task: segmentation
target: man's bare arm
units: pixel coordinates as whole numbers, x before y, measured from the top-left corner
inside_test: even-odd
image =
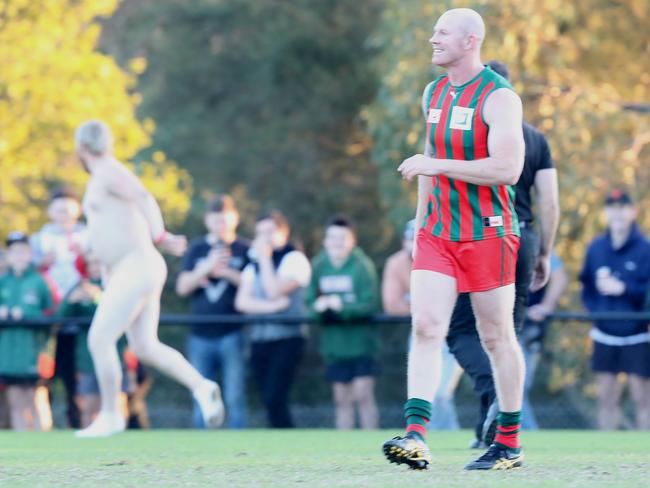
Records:
[[[121,164],[116,162],[105,168],[106,185],[109,192],[117,197],[134,203],[142,213],[148,223],[151,235],[153,239],[157,239],[165,233],[165,227],[161,211],[157,203],[151,194],[134,174]]]
[[[429,196],[432,189],[432,178],[429,176],[418,176],[418,189],[416,213],[415,220],[415,227],[416,231],[421,228],[423,223]],[[425,144],[425,155],[431,157],[433,153],[432,147],[427,137]]]
[[[537,171],[534,183],[538,205],[538,211],[541,237],[540,242],[540,250],[535,262],[533,269],[533,275],[530,287],[531,291],[536,291],[545,286],[548,281],[550,274],[550,260],[559,221],[559,196],[557,176],[557,172],[555,168],[550,168]]]
[[[498,89],[491,94],[486,101],[483,111],[484,118],[489,127],[488,138],[488,149],[490,156],[482,159],[469,161],[433,158],[427,155],[416,155],[404,161],[398,169],[406,179],[411,179],[417,175],[424,175],[429,176],[442,175],[470,183],[484,186],[505,185],[511,185],[517,182],[523,168],[525,146],[523,137],[521,100],[514,92],[508,89]]]
[[[560,212],[557,172],[556,168],[550,168],[537,171],[535,178],[534,185],[538,206],[538,215],[541,235],[540,250],[540,255],[550,255],[552,251],[559,222],[559,210]]]

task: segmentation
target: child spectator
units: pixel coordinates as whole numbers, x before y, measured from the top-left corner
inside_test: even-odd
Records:
[[[323,250],[312,262],[313,273],[306,299],[311,312],[317,316],[322,324],[321,349],[327,368],[326,377],[332,383],[335,406],[336,428],[341,429],[351,429],[355,427],[355,406],[359,413],[360,425],[363,429],[374,429],[378,427],[379,416],[374,394],[375,377],[378,369],[375,357],[378,341],[376,327],[366,321],[379,309],[378,281],[376,271],[372,262],[356,244],[356,235],[351,223],[346,217],[337,217],[332,219],[326,227]]]
[[[33,328],[9,326],[0,329],[0,375],[7,386],[7,397],[12,428],[16,430],[46,430],[49,426],[51,415],[46,398],[43,410],[38,408],[36,398],[40,379],[52,377],[53,371],[53,338],[48,327]],[[0,320],[10,319],[15,321],[42,316],[52,309],[53,303],[48,285],[32,264],[32,254],[27,235],[19,232],[12,232],[6,240],[8,272],[0,278]]]
[[[79,222],[81,207],[75,195],[67,189],[57,189],[52,192],[47,211],[50,222],[32,236],[31,243],[35,263],[54,289],[53,296],[55,303],[59,303],[62,298],[68,294],[72,287],[77,285],[83,273],[83,256],[87,248],[87,237],[85,225]],[[66,393],[67,416],[70,427],[79,428],[79,413],[75,402],[76,368],[74,363],[75,339],[78,328],[64,323],[57,334],[56,349],[56,367],[55,376],[63,381]]]

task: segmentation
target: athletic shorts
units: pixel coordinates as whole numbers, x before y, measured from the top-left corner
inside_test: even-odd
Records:
[[[650,342],[621,346],[612,346],[593,341],[592,366],[593,371],[599,373],[625,373],[637,375],[646,378],[650,378]]]
[[[336,361],[328,365],[326,371],[326,378],[329,382],[348,383],[357,377],[377,376],[378,372],[378,366],[375,360],[369,357],[356,358]]]
[[[415,259],[412,266],[412,270],[424,270],[436,272],[455,278],[457,282],[457,289],[458,293],[486,291],[515,283],[517,255],[519,246],[519,238],[513,235],[476,241],[455,242],[442,239],[432,235],[429,231],[422,229],[418,233],[415,244],[416,248]]]

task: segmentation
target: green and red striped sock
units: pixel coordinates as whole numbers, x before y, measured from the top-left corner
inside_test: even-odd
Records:
[[[502,412],[500,411],[497,416],[497,429],[494,443],[501,448],[506,449],[514,453],[519,453],[521,449],[519,438],[519,433],[521,429],[521,411],[513,412]]]
[[[406,420],[406,434],[410,434],[419,438],[420,440],[425,441],[427,433],[426,425],[429,421],[431,417],[432,407],[432,403],[423,399],[415,398],[411,398],[407,400],[404,409],[404,413]]]

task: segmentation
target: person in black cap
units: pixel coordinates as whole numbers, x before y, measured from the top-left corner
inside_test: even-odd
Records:
[[[48,430],[51,426],[51,414],[49,410],[49,402],[36,400],[41,380],[49,378],[53,375],[52,336],[48,327],[28,328],[10,325],[0,328],[0,374],[2,381],[7,387],[7,397],[12,428],[16,430]],[[6,240],[7,252],[8,272],[0,278],[0,320],[10,320],[17,321],[41,316],[52,308],[53,302],[48,285],[32,264],[32,255],[28,236],[21,232],[12,232]]]
[[[650,243],[639,230],[636,221],[638,211],[629,194],[620,188],[615,188],[606,196],[605,207],[607,231],[594,239],[588,248],[580,278],[583,285],[582,302],[589,312],[626,312],[642,310],[650,280]],[[590,333],[593,342],[592,369],[596,373],[598,389],[598,427],[603,430],[613,430],[619,428],[621,421],[620,403],[623,385],[619,380],[619,373],[627,373],[630,392],[636,408],[636,424],[639,429],[650,430],[650,337],[647,322],[631,320],[597,320]]]

